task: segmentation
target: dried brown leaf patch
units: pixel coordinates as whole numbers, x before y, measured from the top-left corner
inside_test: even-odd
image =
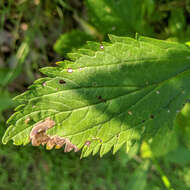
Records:
[[[74,152],[80,151],[79,150],[76,145],[72,144],[68,138],[61,137],[56,135],[55,136],[51,136],[47,134],[46,133],[47,130],[55,126],[55,122],[49,117],[43,121],[36,124],[33,128],[30,133],[30,140],[33,146],[37,146],[44,145],[42,146],[46,145],[46,148],[49,150],[55,147],[57,149],[59,149],[63,147],[64,144],[65,146],[64,152],[69,152],[73,150],[74,150]]]

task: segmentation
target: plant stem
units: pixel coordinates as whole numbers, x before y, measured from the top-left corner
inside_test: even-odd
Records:
[[[168,190],[174,190],[171,186],[171,182],[170,181],[160,166],[158,162],[155,158],[152,158],[152,160],[155,166],[161,177],[163,183]]]

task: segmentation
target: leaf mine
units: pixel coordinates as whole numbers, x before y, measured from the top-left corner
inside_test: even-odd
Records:
[[[56,136],[51,136],[47,134],[46,133],[47,130],[55,126],[55,122],[48,117],[44,121],[40,122],[35,125],[30,133],[30,140],[33,146],[37,146],[44,145],[42,146],[46,145],[46,147],[49,151],[50,150],[55,147],[56,149],[60,149],[64,144],[65,146],[64,152],[69,152],[73,150],[74,148],[74,152],[80,151],[79,150],[76,145],[72,144],[68,138],[58,137],[60,136],[54,135]]]

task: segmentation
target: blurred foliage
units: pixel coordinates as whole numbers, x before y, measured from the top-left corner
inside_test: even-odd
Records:
[[[150,18],[153,13],[154,7],[154,2],[151,0],[116,0],[118,1],[112,0],[85,0],[88,12],[89,18],[90,23],[95,26],[98,30],[99,31],[104,34],[110,33],[118,35],[133,35],[137,32],[143,34],[149,35],[149,36],[153,34],[153,29],[151,25],[149,23]]]
[[[137,31],[140,34],[162,39],[173,41],[186,42],[190,42],[190,0],[86,0],[82,1],[76,0],[0,0],[0,116],[1,126],[0,130],[1,138],[7,125],[3,122],[11,115],[13,105],[12,98],[17,94],[23,92],[32,81],[40,77],[39,68],[46,66],[53,66],[55,62],[66,58],[66,54],[73,50],[84,46],[86,40],[96,40],[99,44],[103,40],[107,40],[107,34],[109,33],[126,36],[134,36]],[[85,188],[101,190],[108,189],[153,190],[175,189],[176,190],[190,190],[190,104],[187,103],[179,114],[176,123],[176,127],[169,137],[164,134],[160,134],[157,139],[153,139],[152,142],[143,142],[141,147],[136,147],[126,155],[123,149],[114,156],[110,154],[104,156],[101,160],[97,157],[90,157],[79,161],[79,156],[74,153],[64,153],[60,150],[47,151],[42,148],[34,148],[30,146],[24,147],[17,147],[10,145],[6,146],[0,145],[0,189],[6,190],[15,189],[45,190],[74,189],[80,190]],[[159,145],[159,138],[166,139],[165,143]]]
[[[69,52],[73,51],[82,46],[87,42],[85,41],[92,41],[93,39],[93,37],[79,30],[71,30],[73,31],[64,34],[59,37],[59,41],[58,39],[54,46],[54,50],[62,56],[66,56],[66,53]]]

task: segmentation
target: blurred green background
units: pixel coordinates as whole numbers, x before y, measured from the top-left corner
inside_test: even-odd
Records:
[[[78,0],[0,0],[0,124],[0,138],[7,128],[6,121],[13,112],[15,105],[12,98],[26,90],[29,85],[36,79],[43,76],[39,73],[39,68],[46,66],[55,66],[55,62],[67,59],[67,53],[83,47],[86,41],[96,41],[100,43],[108,40],[107,33],[112,34],[135,37],[135,33],[166,40],[175,41],[184,43],[190,41],[190,0]],[[82,189],[97,190],[166,190],[164,189],[186,190],[190,189],[190,121],[188,117],[190,114],[190,104],[187,103],[181,113],[179,113],[175,126],[174,132],[169,136],[161,134],[150,144],[144,142],[141,146],[136,147],[127,154],[122,148],[116,155],[108,154],[100,159],[99,156],[91,157],[80,160],[80,153],[65,153],[61,150],[56,150],[48,151],[41,147],[36,149],[30,145],[23,147],[17,147],[11,144],[7,145],[0,144],[0,190],[78,190]],[[161,145],[160,139],[165,139]]]

